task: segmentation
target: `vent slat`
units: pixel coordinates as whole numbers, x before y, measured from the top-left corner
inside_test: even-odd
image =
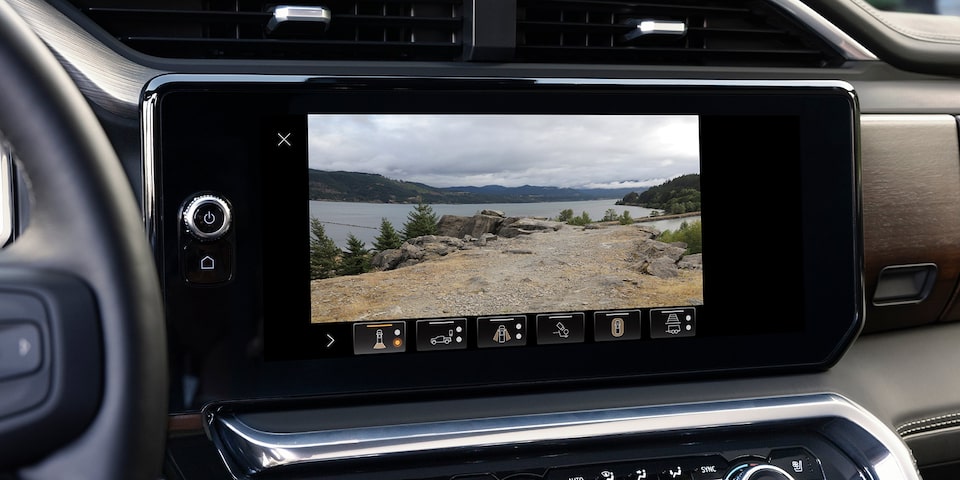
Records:
[[[95,7],[82,10],[93,19],[112,22],[117,21],[141,21],[148,20],[154,22],[199,23],[210,22],[248,24],[266,24],[272,16],[268,13],[262,12],[234,12],[212,11],[184,10],[139,9],[101,8]]]
[[[429,17],[385,16],[342,15],[341,15],[335,19],[339,22],[358,25],[371,26],[412,26],[459,29],[462,24],[462,18],[458,16],[449,18]]]
[[[359,42],[341,41],[271,40],[261,41],[238,39],[187,39],[172,37],[129,37],[122,40],[135,49],[150,50],[161,47],[167,51],[173,53],[181,52],[194,58],[222,58],[224,51],[235,52],[245,58],[261,58],[267,56],[279,59],[300,59],[318,56],[318,51],[322,52],[325,59],[382,59],[411,60],[434,57],[449,57],[458,55],[463,47],[459,44],[433,43],[419,43],[414,46],[405,42]]]
[[[372,46],[387,46],[391,47],[408,46],[409,42],[373,41],[360,41],[354,42],[350,41],[322,40],[279,40],[275,39],[267,40],[229,39],[206,38],[188,39],[173,37],[123,37],[124,41],[140,43],[150,43],[157,42],[162,43],[169,42],[184,45],[194,44],[199,45],[221,45],[225,46],[232,45],[263,45],[268,48],[282,48],[286,46],[345,46],[349,45]],[[450,47],[452,44],[423,42],[418,45],[427,48],[442,47]]]
[[[725,56],[748,55],[802,55],[817,56],[822,53],[818,50],[758,50],[736,49],[712,49],[705,51],[699,51],[681,48],[607,47],[528,47],[532,50],[561,52],[566,51],[578,51],[585,54],[613,54],[621,52],[625,55],[649,55],[654,54],[677,55],[694,55],[698,56],[705,55]]]
[[[93,18],[108,21],[143,21],[146,17],[151,21],[161,21],[175,23],[221,23],[254,24],[266,25],[272,17],[270,13],[256,12],[233,12],[182,10],[138,10],[107,8],[90,8],[85,11]],[[336,17],[336,22],[351,25],[374,26],[413,26],[458,29],[462,23],[462,17],[450,17],[446,18],[436,17],[382,16],[343,14]]]
[[[526,31],[559,31],[568,30],[572,32],[623,34],[631,30],[630,26],[618,24],[577,23],[571,22],[555,22],[526,21],[517,23]],[[789,32],[771,28],[726,28],[688,27],[687,32],[708,35],[730,35],[789,36]]]
[[[665,65],[701,65],[754,66],[760,64],[771,67],[819,67],[822,55],[818,50],[770,51],[738,50],[718,50],[698,51],[683,49],[600,48],[590,47],[530,47],[542,61],[566,62],[575,61],[590,62],[652,64]]]
[[[563,0],[529,0],[523,3],[523,6],[529,8],[552,8],[568,10],[607,12],[642,11],[661,12],[674,12],[684,14],[708,13],[713,14],[724,14],[732,16],[742,16],[751,13],[750,8],[724,5],[720,4],[683,4],[661,3],[633,2],[605,1]]]

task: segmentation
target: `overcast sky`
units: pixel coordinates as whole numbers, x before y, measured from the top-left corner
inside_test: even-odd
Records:
[[[339,115],[310,115],[309,120],[309,168],[321,170],[377,173],[392,179],[419,182],[438,187],[500,185],[511,187],[526,185],[587,188],[651,186],[682,174],[699,173],[699,144],[697,116],[649,116],[425,115]]]

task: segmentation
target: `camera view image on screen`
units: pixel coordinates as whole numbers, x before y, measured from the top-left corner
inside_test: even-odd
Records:
[[[622,323],[640,315],[640,309],[658,309],[665,334],[680,334],[684,318],[703,302],[699,122],[697,115],[605,115],[315,114],[308,116],[309,152],[311,323],[413,320],[436,321],[426,330],[437,334],[423,341],[438,347],[458,341],[467,318],[569,312],[596,318],[611,316],[595,334],[597,340],[623,335]],[[481,338],[503,344],[518,333],[515,323],[491,321]],[[391,341],[403,323],[388,323],[369,330],[371,346]],[[584,333],[568,330],[559,314],[537,328],[549,328],[559,340]]]

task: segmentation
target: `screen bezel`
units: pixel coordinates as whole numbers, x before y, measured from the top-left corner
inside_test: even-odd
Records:
[[[839,82],[690,82],[553,80],[364,78],[295,78],[265,82],[174,77],[155,82],[146,95],[154,146],[144,176],[153,181],[150,216],[167,304],[174,372],[200,369],[187,363],[216,364],[217,382],[206,381],[201,401],[300,395],[637,379],[778,369],[823,369],[836,361],[861,327],[863,313],[857,103],[851,87]],[[799,152],[770,152],[770,162],[788,162],[801,180],[798,212],[801,272],[795,266],[754,281],[776,293],[781,283],[787,300],[775,303],[780,312],[802,311],[800,321],[752,334],[749,324],[692,338],[493,349],[362,356],[342,355],[317,358],[317,346],[326,343],[326,334],[303,319],[277,298],[309,297],[308,282],[294,283],[280,276],[277,266],[297,258],[299,235],[284,230],[300,209],[288,201],[293,193],[263,187],[274,183],[297,184],[276,170],[263,168],[264,159],[306,163],[305,143],[302,151],[266,152],[270,133],[280,127],[305,136],[307,113],[391,113],[690,114],[713,118],[710,142],[742,141],[751,137],[737,130],[739,118],[762,130],[762,117],[796,117]],[[202,288],[182,286],[175,253],[179,231],[174,207],[196,191],[215,191],[227,196],[236,208],[237,275],[226,285]],[[735,307],[749,307],[751,303],[727,299],[727,303],[701,306],[713,318],[732,315]],[[762,131],[743,146],[759,158],[768,140]],[[702,156],[702,171],[725,175],[720,167],[708,165],[709,153]],[[726,279],[748,281],[744,273],[726,273]],[[193,173],[189,180],[176,173],[187,164]],[[715,266],[736,272],[735,264],[717,261]],[[293,295],[270,293],[279,286]],[[713,264],[708,256],[705,273]]]

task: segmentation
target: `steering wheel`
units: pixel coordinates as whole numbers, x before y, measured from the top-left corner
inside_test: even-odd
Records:
[[[5,1],[0,0],[0,136],[12,145],[29,195],[29,225],[10,247],[0,251],[0,478],[5,471],[23,478],[112,480],[159,477],[164,450],[168,387],[164,318],[158,277],[136,198],[118,159],[91,108],[55,57]]]

